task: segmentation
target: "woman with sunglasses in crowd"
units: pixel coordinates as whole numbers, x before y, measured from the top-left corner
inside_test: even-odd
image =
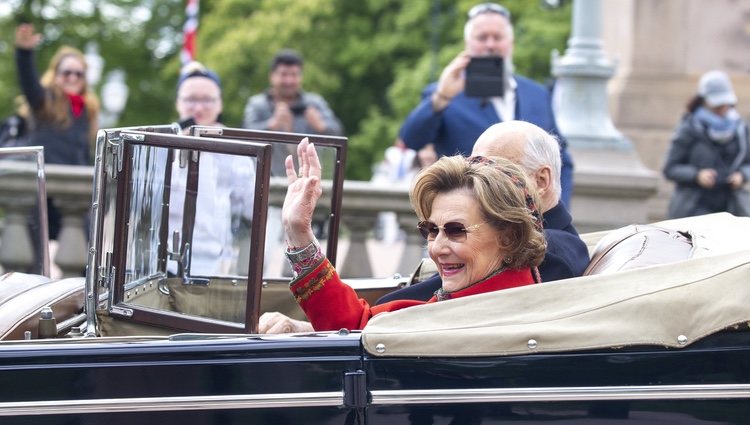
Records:
[[[86,80],[86,71],[87,67],[84,56],[79,50],[66,46],[60,47],[51,60],[45,73],[39,78],[34,62],[33,51],[42,40],[41,34],[35,32],[32,24],[22,24],[17,27],[15,39],[17,72],[23,98],[18,114],[25,119],[28,130],[28,146],[43,146],[45,163],[50,164],[79,165],[90,165],[90,148],[95,138],[99,108],[99,102],[95,94],[88,86]],[[49,231],[50,239],[56,239],[60,224],[60,214],[48,199]]]
[[[419,219],[418,229],[426,239],[429,255],[437,264],[443,283],[429,303],[532,284],[540,282],[537,267],[544,257],[546,245],[541,226],[541,217],[536,207],[535,195],[528,191],[524,174],[517,166],[501,158],[451,156],[442,158],[416,175],[409,197]],[[287,237],[287,256],[295,273],[290,289],[315,330],[362,329],[373,315],[424,304],[421,300],[400,300],[373,306],[358,298],[353,289],[340,280],[334,268],[324,256],[311,228],[311,221],[316,202],[321,194],[321,167],[313,145],[305,139],[298,146],[299,167],[296,172],[291,156],[286,159],[286,170],[289,186],[282,212],[282,219]]]

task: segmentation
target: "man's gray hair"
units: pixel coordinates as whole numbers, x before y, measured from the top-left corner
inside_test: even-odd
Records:
[[[469,18],[466,22],[464,28],[464,41],[467,42],[470,40],[472,27],[472,22],[476,16],[473,18]],[[510,18],[501,14],[497,14],[504,17],[508,27],[508,33],[510,37],[514,38],[514,30],[512,22]],[[490,11],[485,12],[486,13],[494,13]]]
[[[527,142],[524,148],[524,155],[520,164],[527,174],[532,174],[544,166],[549,166],[551,170],[552,181],[551,182],[553,192],[555,195],[555,200],[559,201],[561,194],[561,160],[560,145],[557,137],[553,136],[541,129],[539,131],[525,132]]]

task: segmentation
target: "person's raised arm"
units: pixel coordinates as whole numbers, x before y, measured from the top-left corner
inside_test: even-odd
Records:
[[[464,90],[465,83],[464,72],[470,60],[469,52],[464,51],[455,57],[443,70],[438,83],[430,84],[423,92],[421,101],[409,114],[399,130],[399,136],[410,149],[418,150],[429,144],[438,144],[439,130],[443,124],[444,111],[458,94]]]
[[[465,79],[464,72],[471,59],[467,51],[463,51],[450,62],[442,72],[436,88],[431,97],[432,107],[435,112],[439,112],[446,108],[452,99],[464,90],[465,86]]]
[[[25,23],[19,25],[16,30],[16,39],[15,43],[16,47],[27,50],[33,50],[40,43],[42,39],[42,35],[35,32],[32,24]]]
[[[42,35],[35,32],[32,24],[21,24],[17,27],[15,36],[16,56],[16,64],[19,83],[20,87],[30,106],[34,109],[40,109],[43,105],[45,99],[44,90],[39,81],[39,77],[33,59],[33,51],[42,39]]]
[[[287,156],[285,163],[286,174],[289,185],[282,209],[282,221],[286,235],[287,245],[286,255],[291,263],[296,275],[302,275],[309,271],[324,259],[320,246],[313,233],[311,223],[316,204],[322,193],[321,180],[321,165],[313,144],[305,137],[297,147],[299,165],[296,171],[292,155]]]

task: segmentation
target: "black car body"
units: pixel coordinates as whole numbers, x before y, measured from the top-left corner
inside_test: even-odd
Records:
[[[722,214],[662,223],[666,228],[690,230],[695,247],[688,260],[513,289],[378,315],[364,330],[282,335],[255,335],[259,313],[274,307],[295,315],[284,277],[263,276],[263,252],[268,206],[274,204],[269,162],[275,149],[282,152],[300,138],[296,135],[194,127],[191,136],[176,136],[169,127],[103,130],[98,137],[96,191],[93,198],[92,238],[87,278],[55,281],[39,276],[11,272],[0,279],[0,285],[34,288],[46,295],[33,295],[54,306],[58,337],[40,339],[39,308],[19,295],[14,298],[30,311],[7,313],[13,297],[1,298],[0,316],[12,323],[0,344],[0,424],[424,424],[743,424],[750,423],[750,255],[747,244],[735,237],[750,230],[749,220]],[[184,254],[197,242],[184,234],[174,237],[166,229],[171,167],[199,162],[204,151],[253,158],[255,179],[247,182],[256,195],[252,217],[246,224],[250,243],[244,275],[242,265],[231,265],[234,275],[193,274]],[[337,240],[345,148],[344,139],[318,137],[312,141],[324,149],[329,169],[322,211],[330,241]],[[183,216],[190,223],[198,206],[185,202]],[[606,234],[584,235],[592,249]],[[183,261],[176,276],[168,272],[168,261]],[[328,257],[336,260],[335,242],[326,244]],[[31,341],[9,337],[30,329]],[[207,308],[232,304],[228,312]],[[63,300],[78,300],[64,309]]]

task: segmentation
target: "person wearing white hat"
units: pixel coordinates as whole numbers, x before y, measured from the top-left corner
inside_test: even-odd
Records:
[[[697,92],[690,101],[673,137],[663,170],[665,177],[676,184],[667,215],[671,218],[685,217],[724,211],[743,216],[750,216],[750,193],[743,188],[750,177],[750,148],[747,125],[734,108],[738,100],[728,76],[722,71],[714,70],[705,73],[700,79]]]

